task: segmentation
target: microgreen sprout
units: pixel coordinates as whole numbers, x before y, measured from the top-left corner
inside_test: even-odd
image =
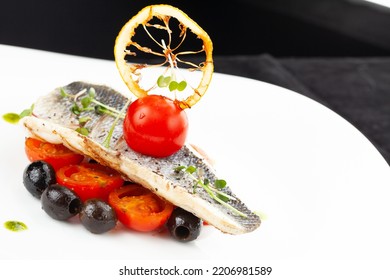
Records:
[[[19,114],[15,113],[7,113],[2,116],[4,120],[12,124],[17,124],[19,121],[21,119]]]
[[[89,134],[89,130],[86,128],[84,127],[80,127],[76,129],[77,132],[83,135],[87,136]]]
[[[131,99],[128,99],[128,100],[119,113],[115,119],[111,127],[107,136],[103,142],[103,145],[107,148],[109,148],[109,145],[114,131],[115,127],[117,124],[120,118],[124,113],[126,109],[129,105],[131,101]]]
[[[161,43],[161,45],[164,51],[168,53],[167,57],[170,67],[171,75],[169,76],[160,75],[157,80],[157,85],[160,87],[168,87],[168,88],[171,92],[176,90],[181,91],[182,91],[186,88],[187,84],[187,82],[183,80],[183,81],[178,82],[176,78],[176,74],[175,69],[179,69],[177,68],[177,64],[172,58],[172,54],[169,52],[164,40],[162,38]]]
[[[26,116],[30,116],[32,113],[34,106],[34,104],[28,109],[23,110],[20,114],[14,113],[13,112],[7,113],[2,116],[4,120],[12,124],[17,124],[20,120]]]
[[[187,84],[187,82],[183,80],[179,82],[178,82],[175,80],[170,76],[166,76],[160,75],[157,81],[157,85],[160,87],[168,87],[168,88],[171,92],[175,90],[182,91],[186,88]]]
[[[84,125],[85,124],[92,119],[90,118],[92,117],[87,116],[85,117],[80,117],[79,119],[79,123]]]
[[[246,218],[247,216],[246,214],[240,211],[231,205],[226,202],[237,200],[233,197],[220,190],[222,190],[227,186],[227,182],[222,179],[218,179],[214,181],[214,184],[211,184],[210,180],[206,178],[203,179],[199,174],[200,173],[196,167],[191,165],[192,166],[186,166],[182,165],[175,168],[174,171],[177,173],[183,172],[189,176],[190,178],[194,180],[193,193],[196,193],[197,188],[202,187],[208,194],[208,195],[216,201],[232,211],[234,213],[238,215]]]
[[[90,111],[94,111],[98,113],[107,114],[117,117],[119,115],[120,118],[124,118],[124,114],[118,110],[100,102],[100,101],[96,100],[96,93],[94,88],[90,88],[88,91],[85,89],[74,95],[67,93],[62,87],[60,90],[60,95],[65,98],[69,98],[73,99],[73,104],[71,108],[72,113],[79,115],[83,112]],[[79,103],[77,102],[79,98],[86,93],[86,96],[82,97]]]
[[[89,135],[90,130],[89,132],[88,128],[84,127],[85,126],[87,122],[91,120],[91,117],[87,116],[83,117],[79,117],[79,121],[80,127],[76,129],[77,132],[81,134],[86,136]]]
[[[162,75],[161,75],[158,77],[157,84],[160,87],[165,87],[169,86],[170,81],[171,83],[171,78],[170,76],[166,76],[166,77]]]
[[[131,100],[129,99],[124,107],[120,110],[118,110],[105,104],[101,102],[96,99],[96,93],[94,88],[90,88],[88,91],[84,89],[77,93],[73,95],[68,93],[62,88],[60,90],[60,95],[64,98],[68,98],[73,100],[73,104],[70,110],[74,115],[80,116],[82,112],[92,111],[98,114],[104,114],[109,115],[115,118],[111,126],[107,136],[103,142],[103,145],[108,149],[115,127],[120,119],[125,117],[125,111],[129,104]],[[88,129],[84,125],[92,119],[88,116],[84,117],[79,117],[78,119],[81,126],[75,130],[83,135],[88,135],[89,133]]]
[[[187,84],[186,81],[182,80],[184,81],[179,82],[179,83],[176,81],[171,81],[169,84],[169,90],[172,91],[176,90],[181,91],[182,91],[186,88]]]

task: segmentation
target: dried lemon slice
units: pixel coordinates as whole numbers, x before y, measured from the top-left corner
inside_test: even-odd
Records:
[[[213,44],[208,34],[194,21],[186,14],[177,8],[169,5],[159,4],[145,7],[140,11],[123,26],[115,40],[114,53],[116,65],[124,82],[135,96],[140,97],[151,94],[157,94],[166,95],[174,99],[182,109],[190,108],[198,102],[205,93],[210,83],[214,69],[212,54]],[[156,63],[136,63],[132,60],[145,58],[149,56],[156,58]]]

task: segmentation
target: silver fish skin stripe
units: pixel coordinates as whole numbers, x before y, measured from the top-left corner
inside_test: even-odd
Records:
[[[70,111],[75,101],[73,99],[61,96],[61,86],[50,93],[39,98],[34,105],[33,116],[24,118],[23,124],[32,135],[53,143],[62,143],[71,149],[86,155],[105,165],[112,167],[122,174],[126,179],[140,184],[176,205],[194,214],[225,233],[234,234],[239,234],[251,232],[258,228],[261,223],[260,217],[250,210],[232,191],[230,186],[225,187],[223,191],[236,199],[231,199],[227,202],[248,217],[241,217],[216,201],[199,186],[194,194],[194,180],[182,172],[175,172],[175,168],[179,166],[195,166],[204,179],[208,179],[212,184],[219,178],[211,165],[189,145],[184,145],[177,153],[165,158],[155,158],[138,153],[129,148],[123,138],[122,119],[117,123],[108,149],[102,145],[115,118],[105,114],[98,114],[93,111],[82,112],[79,117]],[[93,88],[96,93],[95,99],[119,111],[125,106],[127,98],[110,87],[82,82],[74,82],[62,88],[68,94],[75,95]],[[81,135],[74,130],[80,126],[78,119],[86,117],[91,119],[84,125],[90,132],[87,136]],[[88,93],[82,93],[76,100],[80,99]]]

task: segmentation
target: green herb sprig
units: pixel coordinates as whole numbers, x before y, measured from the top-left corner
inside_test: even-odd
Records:
[[[79,115],[83,112],[90,111],[94,111],[99,114],[108,114],[114,117],[116,117],[119,115],[120,118],[124,118],[124,114],[120,111],[101,102],[95,99],[96,95],[95,89],[92,86],[88,91],[84,89],[75,95],[67,93],[62,87],[60,91],[61,96],[65,98],[69,98],[73,100],[73,104],[71,110],[75,115]],[[81,98],[79,102],[77,102],[79,98]]]
[[[177,64],[175,63],[174,62],[172,58],[172,54],[167,55],[170,66],[170,74],[172,75],[163,76],[165,75],[160,75],[157,80],[157,84],[160,88],[164,87],[168,87],[168,88],[171,92],[176,90],[179,91],[183,91],[187,86],[187,82],[184,80],[178,82],[176,78],[176,74]],[[168,51],[168,49],[166,45],[164,40],[162,38],[161,43],[164,50],[164,51]]]
[[[160,75],[157,81],[157,85],[162,88],[163,87],[168,87],[168,88],[171,92],[175,90],[182,91],[186,88],[187,84],[187,82],[183,80],[179,82],[178,82],[170,76],[166,76]]]
[[[73,95],[66,92],[64,88],[61,88],[60,91],[61,96],[65,98],[69,98],[73,100],[73,104],[71,108],[71,112],[76,115],[79,116],[82,112],[93,111],[98,114],[106,114],[111,116],[115,118],[111,126],[107,136],[103,142],[103,146],[109,148],[114,129],[120,119],[125,117],[125,111],[131,100],[129,99],[124,107],[120,111],[101,102],[95,99],[96,95],[95,89],[92,86],[88,91],[84,89],[78,93]],[[77,128],[76,131],[84,135],[88,135],[89,133],[88,129],[83,126],[92,118],[86,117],[79,117],[79,121],[81,127]],[[81,98],[79,102],[78,101],[79,98]]]
[[[14,113],[13,112],[7,113],[2,116],[3,120],[4,120],[12,124],[16,124],[23,118],[31,115],[34,107],[34,105],[33,103],[29,109],[27,109],[23,110],[20,114]]]
[[[116,117],[112,124],[108,134],[104,141],[103,140],[103,145],[107,148],[109,148],[110,142],[115,128],[121,116],[124,115],[126,109],[129,105],[131,101],[131,99],[128,99],[126,103],[123,107],[119,113]]]
[[[175,168],[174,171],[177,173],[183,172],[192,179],[194,180],[193,193],[196,193],[197,188],[202,187],[208,194],[208,195],[216,201],[232,211],[234,213],[242,217],[247,217],[247,215],[226,202],[237,199],[221,191],[223,189],[227,186],[226,180],[220,179],[215,180],[213,186],[207,178],[203,179],[200,175],[198,169],[194,166],[186,166],[182,165]]]

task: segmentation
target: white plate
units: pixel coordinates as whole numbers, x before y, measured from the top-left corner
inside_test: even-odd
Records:
[[[48,217],[41,208],[40,202],[26,191],[22,182],[22,172],[28,163],[23,150],[24,132],[22,128],[1,121],[0,170],[1,193],[0,200],[0,225],[9,220],[18,220],[27,224],[28,230],[16,233],[0,227],[0,259],[133,259],[198,260],[217,259],[221,260],[248,259],[312,260],[331,259],[388,259],[390,250],[390,224],[388,220],[390,212],[390,176],[389,167],[381,155],[359,131],[334,112],[303,96],[285,89],[258,81],[227,75],[215,74],[208,92],[201,101],[188,112],[190,119],[190,130],[189,141],[203,147],[216,161],[217,170],[230,184],[234,190],[252,209],[260,212],[264,217],[262,225],[252,233],[236,236],[226,235],[210,227],[205,227],[201,235],[195,242],[183,244],[158,234],[140,234],[122,229],[101,235],[90,234],[75,218],[70,222],[58,222]],[[28,107],[39,95],[44,94],[56,87],[77,80],[106,84],[122,91],[126,91],[113,62],[0,46],[2,97],[0,112],[19,111]]]

